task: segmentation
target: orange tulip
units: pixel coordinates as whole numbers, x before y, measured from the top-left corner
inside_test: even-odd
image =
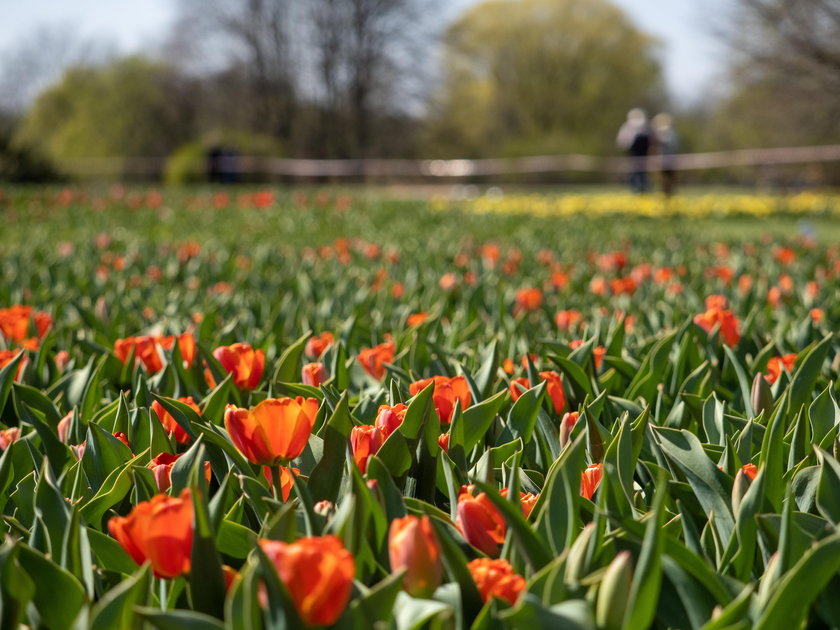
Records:
[[[559,414],[565,406],[565,396],[560,375],[556,372],[552,371],[544,371],[539,373],[540,379],[546,383],[546,392],[552,402],[555,412]],[[526,390],[531,388],[530,382],[524,377],[520,377],[512,380],[509,387],[512,399],[516,402],[523,393],[520,385]]]
[[[589,466],[581,474],[580,495],[588,499],[591,499],[601,480],[603,472],[601,463],[597,463]]]
[[[372,348],[368,348],[361,350],[358,356],[358,362],[367,373],[377,380],[381,380],[385,373],[385,363],[392,363],[395,355],[395,345],[392,341],[388,340],[387,341]]]
[[[414,313],[408,316],[406,323],[410,327],[418,326],[426,321],[429,317],[428,313],[424,312],[417,312],[419,313]]]
[[[774,384],[780,376],[783,370],[786,371],[791,372],[797,359],[798,354],[793,353],[792,353],[781,356],[773,357],[768,361],[767,368],[767,373],[763,376],[770,384]]]
[[[393,406],[384,405],[380,405],[375,422],[375,425],[382,433],[385,440],[401,425],[405,417],[407,411],[407,407],[404,403],[399,403]]]
[[[318,387],[329,378],[327,371],[323,363],[317,362],[312,362],[304,365],[302,369],[302,383],[309,386]]]
[[[740,472],[748,477],[752,481],[754,481],[758,473],[758,469],[755,465],[751,463],[746,463],[748,464],[743,465]]]
[[[448,433],[444,433],[438,436],[438,442],[439,446],[443,451],[448,453],[449,448],[450,434]]]
[[[467,542],[489,556],[499,556],[499,546],[504,543],[506,531],[506,522],[501,514],[484,493],[473,496],[468,486],[462,486],[458,499],[456,525]]]
[[[514,315],[524,312],[536,311],[542,304],[543,298],[543,293],[539,289],[533,288],[524,288],[517,290],[515,298]]]
[[[727,301],[725,297],[718,295],[713,295],[706,299],[707,312],[695,316],[694,323],[704,329],[708,334],[716,325],[720,325],[720,332],[726,344],[732,346],[737,345],[740,339],[739,327],[739,323],[737,318],[732,311],[727,309]]]
[[[0,350],[0,370],[4,367],[17,357],[17,356],[23,352],[22,350]],[[24,369],[29,359],[24,355],[21,361],[18,365],[14,379],[15,381],[19,380]]]
[[[281,491],[281,497],[284,502],[288,500],[295,481],[294,476],[300,473],[299,468],[288,468],[283,466],[279,466]],[[273,482],[271,468],[267,466],[263,466],[263,474],[268,481],[271,488],[273,489]]]
[[[532,511],[539,497],[539,493],[535,495],[532,493],[520,492],[520,505],[524,515],[527,519]],[[500,492],[501,496],[508,497],[508,488],[503,488]],[[467,486],[467,488],[472,488],[472,486]],[[462,492],[463,494],[463,487]]]
[[[478,558],[469,562],[467,566],[484,601],[488,602],[491,598],[496,597],[505,600],[511,605],[515,604],[520,594],[525,590],[526,582],[524,578],[514,572],[512,567],[507,560],[483,558]]]
[[[5,451],[10,445],[18,440],[20,436],[20,430],[17,426],[16,427],[0,430],[0,452]]]
[[[161,493],[148,501],[141,502],[125,517],[118,516],[110,519],[108,523],[109,532],[139,566],[149,560],[155,576],[162,578],[175,578],[190,571],[190,559],[193,535],[193,509],[190,491],[186,488],[177,499]]]
[[[171,471],[173,464],[184,454],[174,455],[163,452],[158,455],[150,461],[148,467],[152,470],[159,492],[163,493],[171,487]],[[204,465],[206,479],[209,485],[211,479],[211,470],[210,463],[205,460]]]
[[[178,443],[187,444],[190,442],[190,437],[186,432],[165,409],[156,399],[151,406],[167,433],[175,438]],[[200,409],[192,397],[182,397],[177,400],[190,406],[197,414],[201,415]]]
[[[177,336],[178,347],[183,360],[184,366],[188,367],[192,366],[196,351],[196,342],[194,336],[190,333],[183,333]]]
[[[430,596],[442,581],[442,564],[440,548],[429,517],[425,515],[420,517],[410,515],[392,521],[389,531],[389,557],[392,571],[396,572],[405,569],[406,573],[403,580],[404,589],[412,596],[422,598]]]
[[[149,335],[130,337],[122,339],[117,339],[114,344],[114,353],[121,362],[126,363],[133,349],[135,358],[140,361],[148,373],[155,374],[163,369],[163,364],[158,347],[157,338]]]
[[[334,624],[342,614],[350,598],[355,570],[355,563],[352,554],[343,547],[340,539],[332,535],[320,537],[304,537],[292,543],[260,539],[260,546],[277,571],[279,577],[288,590],[298,614],[306,626],[325,626]]]
[[[24,339],[28,333],[32,308],[31,306],[15,305],[9,308],[0,309],[0,331],[5,338],[11,341],[18,342]]]
[[[250,410],[228,405],[225,410],[224,423],[233,443],[247,459],[253,463],[270,466],[296,458],[303,452],[312,430],[313,422],[306,405],[302,406],[296,399],[289,398],[269,399],[260,402],[257,406]]]
[[[451,378],[443,376],[434,376],[434,377],[420,380],[410,384],[409,389],[411,395],[415,396],[432,382],[434,382],[433,401],[435,408],[441,422],[447,424],[451,422],[456,401],[460,401],[462,409],[466,409],[471,403],[471,394],[466,379],[462,376]]]
[[[385,438],[379,428],[373,425],[362,425],[353,427],[350,434],[350,441],[354,459],[361,473],[365,475],[367,466],[368,459],[377,452],[384,442]]]
[[[305,354],[310,357],[317,359],[323,354],[327,347],[333,343],[334,337],[331,332],[324,332],[320,334],[322,335],[310,337],[307,341],[305,348]]]
[[[526,520],[530,515],[539,498],[540,494],[526,493],[520,493],[520,503]]]
[[[546,383],[546,392],[552,402],[556,414],[560,414],[565,406],[565,396],[563,388],[561,376],[557,372],[551,371],[544,371],[539,373],[540,378]]]
[[[519,377],[511,380],[509,387],[510,394],[513,401],[517,401],[521,396],[523,392],[523,389],[527,391],[531,386],[529,380],[524,377]]]
[[[579,311],[575,310],[564,310],[556,313],[555,318],[555,323],[558,328],[564,331],[568,331],[582,321],[583,317]]]
[[[213,351],[213,355],[219,362],[226,372],[233,374],[233,381],[236,386],[242,389],[255,389],[261,380],[264,368],[265,356],[263,350],[255,350],[249,345],[245,343],[235,343],[229,346],[218,347]]]

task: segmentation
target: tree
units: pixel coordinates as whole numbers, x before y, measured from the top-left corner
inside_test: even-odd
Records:
[[[249,131],[273,135],[287,143],[293,136],[298,103],[298,83],[295,68],[295,52],[292,47],[292,33],[299,28],[299,19],[293,3],[287,0],[181,0],[179,17],[174,39],[180,49],[191,49],[194,56],[208,58],[222,66],[221,76],[231,69],[244,78],[245,92],[238,95],[236,107],[247,111]],[[191,37],[201,43],[191,48],[185,40]]]
[[[102,67],[81,67],[67,71],[61,81],[41,94],[23,118],[16,135],[15,141],[55,160],[80,157],[163,157],[191,135],[192,110],[188,84],[183,81],[168,67],[139,57],[130,57]]]
[[[840,0],[735,0],[732,10],[718,27],[722,39],[731,48],[730,88],[714,119],[713,129],[722,146],[764,146],[818,143],[840,135]]]
[[[448,30],[444,38],[442,86],[432,101],[429,134],[430,148],[444,155],[487,156],[495,154],[514,155],[543,152],[613,152],[615,132],[629,108],[663,103],[662,78],[656,40],[640,32],[623,12],[606,0],[518,0],[489,0],[471,8]]]

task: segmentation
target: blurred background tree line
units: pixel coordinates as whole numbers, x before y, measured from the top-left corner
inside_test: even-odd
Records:
[[[676,113],[683,151],[840,142],[840,0],[733,0],[733,9],[716,26],[731,50],[727,80],[709,97],[687,108],[671,101],[663,83],[661,43],[635,26],[625,13],[607,0],[490,0],[474,5],[452,23],[440,23],[440,0],[177,0],[179,16],[160,49],[145,56],[122,57],[95,42],[80,42],[65,33],[38,32],[0,63],[0,179],[21,181],[54,178],[72,158],[156,158],[159,174],[174,182],[200,181],[205,175],[205,155],[221,145],[242,155],[314,158],[387,158],[506,157],[564,153],[615,154],[615,132],[630,106]]]

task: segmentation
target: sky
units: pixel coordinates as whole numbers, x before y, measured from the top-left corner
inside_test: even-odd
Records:
[[[0,0],[0,53],[13,48],[41,25],[66,28],[79,38],[108,39],[122,52],[134,52],[161,41],[175,14],[175,0]],[[711,33],[713,16],[730,0],[612,0],[626,11],[639,27],[662,41],[664,68],[668,87],[680,103],[695,103],[711,88],[723,65],[723,54]],[[453,19],[477,0],[441,0],[446,17]]]

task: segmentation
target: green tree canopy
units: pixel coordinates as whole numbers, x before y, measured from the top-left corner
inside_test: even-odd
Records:
[[[166,66],[138,57],[129,57],[103,67],[77,68],[67,71],[61,81],[41,94],[25,116],[18,130],[16,141],[56,160],[78,157],[113,157],[164,156],[191,134],[190,106],[183,93],[187,86]]]
[[[477,156],[567,152],[608,152],[614,150],[614,136],[629,107],[661,104],[663,87],[657,40],[639,31],[624,13],[607,0],[488,0],[468,10],[446,33],[444,42],[442,87],[432,100],[428,149],[443,155]]]

